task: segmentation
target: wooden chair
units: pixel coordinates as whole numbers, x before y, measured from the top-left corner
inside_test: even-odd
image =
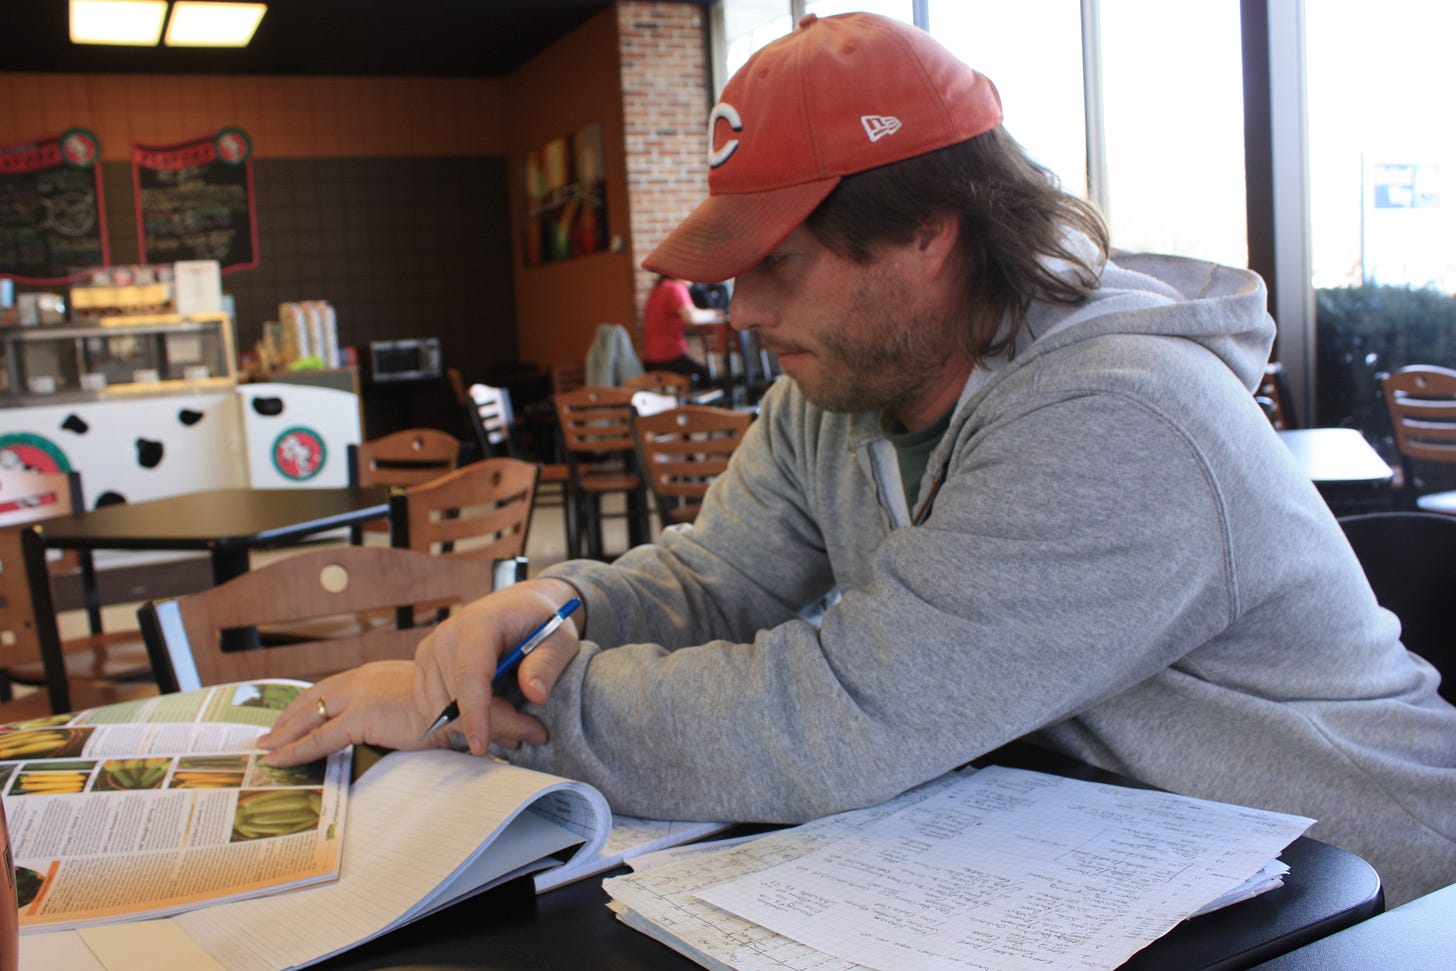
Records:
[[[467,391],[471,404],[467,412],[484,457],[522,458],[516,436],[514,414],[509,392],[505,389],[482,384],[473,384]],[[570,470],[566,462],[539,463],[539,473],[534,503],[540,506],[561,506],[567,547],[574,550],[577,544],[574,514],[574,501],[570,493]]]
[[[453,435],[435,428],[410,428],[348,446],[349,483],[358,486],[411,486],[434,478],[458,467],[461,442]],[[389,527],[387,522],[375,521],[351,529],[351,542],[358,546],[365,532],[386,532]]]
[[[182,597],[146,602],[138,612],[161,690],[168,692],[233,681],[277,677],[313,680],[372,660],[412,658],[419,641],[429,632],[429,626],[408,626],[418,607],[460,606],[495,589],[498,567],[495,561],[445,557],[394,547],[338,546],[313,550],[266,564],[210,589]],[[224,631],[278,628],[294,631],[313,625],[328,627],[331,620],[393,610],[397,623],[352,630],[340,637],[272,644],[265,635],[260,648],[232,652],[221,649]]]
[[[707,406],[689,405],[651,415],[635,417],[634,428],[640,469],[656,501],[663,526],[694,521],[710,483],[726,469],[730,458],[753,419],[752,413]]]
[[[34,717],[23,712],[42,715],[122,701],[157,693],[156,685],[150,682],[122,682],[76,676],[69,673],[53,605],[45,546],[37,525],[0,530],[0,666],[9,671],[35,666],[42,672],[36,679],[44,688],[16,701],[11,717]]]
[[[1456,472],[1456,370],[1436,366],[1412,365],[1381,376],[1381,389],[1389,415],[1401,466],[1401,482],[1407,508],[1456,516],[1456,491],[1426,492],[1417,463],[1441,463]]]
[[[100,602],[86,604],[90,633],[60,641],[70,679],[93,683],[97,690],[106,682],[129,682],[150,680],[152,674],[141,636],[136,630],[105,632],[102,626]],[[71,513],[82,508],[80,477],[77,473],[47,473],[16,469],[0,470],[0,527],[22,526]],[[50,691],[68,691],[66,685],[52,686],[48,674],[37,658],[7,666],[0,672],[0,701],[11,697],[11,681],[37,686],[45,684]],[[57,624],[52,584],[55,579],[79,572],[79,554],[74,550],[48,554],[45,591],[35,590],[37,597],[43,592],[51,624]]]
[[[524,556],[539,468],[534,464],[506,456],[481,460],[431,480],[399,490],[392,495],[390,517],[392,545],[439,555],[476,559],[504,559]]]
[[[639,390],[645,390],[674,397],[679,405],[685,404],[692,389],[692,381],[690,376],[670,371],[654,370],[623,380],[623,387]]]
[[[571,474],[571,492],[575,499],[577,543],[571,553],[576,556],[584,555],[580,545],[584,539],[586,556],[605,559],[602,498],[614,492],[624,496],[630,545],[646,543],[650,531],[646,496],[642,479],[637,472],[632,428],[634,391],[629,388],[587,386],[569,393],[553,395],[563,447]]]
[[[584,360],[579,362],[562,362],[552,365],[550,369],[551,386],[553,395],[562,394],[577,390],[586,385]]]
[[[1446,700],[1456,703],[1456,642],[1453,638],[1451,593],[1456,570],[1456,518],[1418,511],[1412,512],[1381,512],[1342,517],[1340,523],[1365,572],[1379,603],[1394,613],[1402,623],[1401,640],[1407,649],[1429,661],[1443,675],[1439,691]]]

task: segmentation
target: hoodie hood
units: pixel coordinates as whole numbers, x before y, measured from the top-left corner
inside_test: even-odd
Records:
[[[1174,256],[1128,253],[1108,262],[1101,275],[1101,286],[1084,305],[1070,307],[1045,303],[1035,303],[1028,313],[1028,326],[1013,356],[1055,336],[1063,338],[1046,344],[1048,350],[1067,341],[1114,333],[1176,337],[1195,341],[1213,352],[1251,393],[1261,381],[1273,343],[1276,328],[1267,311],[1267,290],[1261,278],[1251,270]]]

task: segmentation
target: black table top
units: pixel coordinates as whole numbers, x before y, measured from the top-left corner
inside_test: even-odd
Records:
[[[251,489],[235,488],[202,491],[140,502],[118,504],[45,520],[41,529],[46,545],[57,548],[154,550],[248,548],[293,540],[310,534],[388,515],[388,489],[345,487],[314,489],[300,488]]]
[[[1408,971],[1456,967],[1456,883],[1445,888],[1399,906],[1378,916],[1279,957],[1259,967],[1259,971],[1370,971],[1381,967]]]
[[[686,971],[699,965],[615,919],[598,876],[536,896],[529,878],[510,882],[315,966],[328,971],[405,971],[409,969],[564,969]],[[1292,869],[1281,888],[1186,922],[1146,948],[1123,967],[1130,969],[1243,969],[1378,914],[1383,906],[1382,889],[1374,870],[1359,857],[1315,840],[1301,837],[1281,855]],[[1044,750],[1018,744],[976,764],[1012,765],[1098,781],[1123,781],[1112,775]]]

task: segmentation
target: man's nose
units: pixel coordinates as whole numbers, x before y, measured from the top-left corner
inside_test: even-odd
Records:
[[[763,302],[758,298],[755,285],[743,276],[735,281],[729,309],[729,321],[734,330],[741,331],[769,326],[769,315]]]

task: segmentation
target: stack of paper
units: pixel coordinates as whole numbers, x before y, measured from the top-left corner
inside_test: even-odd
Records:
[[[948,775],[881,806],[825,818],[708,855],[697,855],[604,882],[619,918],[703,965],[720,969],[843,968],[1003,969],[1113,968],[1218,897],[1250,895],[1246,883],[1314,821],[1154,791],[1099,784],[1001,767]]]

